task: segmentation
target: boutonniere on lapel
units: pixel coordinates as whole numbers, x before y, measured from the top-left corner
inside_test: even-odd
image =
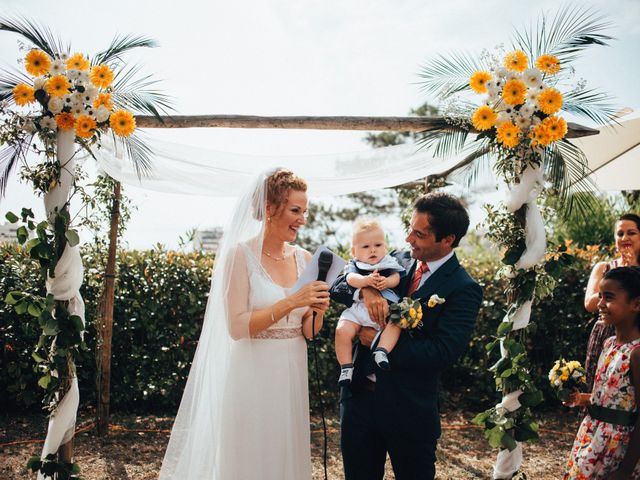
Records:
[[[436,294],[433,294],[429,299],[427,303],[428,308],[433,308],[438,305],[440,304],[444,304],[446,300],[445,299],[445,298],[440,297]]]
[[[411,335],[413,330],[422,326],[422,315],[423,317],[422,307],[420,301],[405,297],[399,303],[391,304],[390,309],[389,321],[402,329],[407,329]]]

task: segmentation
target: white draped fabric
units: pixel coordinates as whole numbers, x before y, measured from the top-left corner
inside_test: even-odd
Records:
[[[156,140],[151,140],[150,145],[153,150],[153,170],[150,177],[139,178],[131,163],[119,149],[107,143],[96,153],[99,167],[121,183],[163,192],[213,196],[228,196],[233,197],[246,188],[256,172],[273,167],[289,168],[308,182],[310,196],[339,195],[399,185],[446,171],[461,161],[464,155],[460,155],[443,159],[434,157],[429,151],[412,144],[401,145],[352,153],[343,153],[328,155],[264,156],[235,154]]]
[[[349,153],[313,155],[278,156],[241,154],[217,151],[212,149],[150,139],[149,144],[154,151],[152,176],[140,179],[131,163],[119,149],[105,140],[102,148],[95,152],[99,167],[112,177],[124,184],[162,192],[215,196],[235,197],[239,191],[246,187],[257,171],[278,166],[289,168],[308,181],[310,196],[339,195],[395,186],[444,172],[456,165],[465,157],[465,153],[445,158],[435,158],[430,151],[411,144],[407,144]],[[589,169],[595,171],[590,177],[601,191],[640,189],[640,117],[633,114],[620,119],[620,124],[604,127],[598,135],[571,140],[582,149],[588,159]],[[513,187],[525,194],[530,193],[523,187]],[[527,173],[539,176],[540,172]]]
[[[46,282],[47,293],[52,294],[57,301],[69,301],[68,310],[70,314],[79,316],[84,324],[85,318],[84,303],[79,293],[83,278],[84,271],[81,257],[78,248],[67,245],[55,268],[55,278],[48,278]],[[59,403],[49,419],[47,434],[41,455],[43,459],[48,455],[56,453],[61,445],[65,444],[73,438],[79,401],[79,392],[77,378],[73,378],[69,389]],[[61,166],[60,180],[55,187],[45,194],[44,200],[47,217],[52,222],[56,210],[61,211],[68,200],[75,176],[75,133],[71,130],[62,130],[58,133],[57,142],[57,159]],[[39,473],[38,480],[42,480],[46,477]]]

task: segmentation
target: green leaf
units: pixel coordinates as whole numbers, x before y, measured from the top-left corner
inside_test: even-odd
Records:
[[[76,332],[80,333],[85,330],[84,324],[83,323],[81,317],[80,317],[76,315],[72,315],[71,317],[70,315],[70,320],[73,324],[76,331]]]
[[[513,451],[517,446],[515,439],[508,432],[504,432],[500,440],[500,444],[506,448],[510,451]]]
[[[41,388],[46,389],[47,389],[51,380],[51,376],[49,375],[47,375],[42,377],[38,380],[38,384]]]
[[[5,299],[5,303],[9,305],[14,305],[24,297],[24,293],[17,291],[11,291],[6,295]]]
[[[79,244],[79,238],[78,233],[74,230],[70,230],[65,231],[65,236],[68,242],[71,247],[74,247]]]
[[[25,245],[25,249],[27,253],[30,253],[33,248],[38,246],[41,242],[42,241],[38,238],[34,238],[28,241],[27,241]]]
[[[513,322],[512,321],[506,322],[503,321],[498,327],[497,331],[497,335],[502,336],[512,331],[513,326]]]
[[[532,407],[537,405],[543,401],[543,395],[541,391],[535,391],[533,392],[526,392],[522,394],[518,397],[519,402],[526,407]]]
[[[57,322],[55,319],[49,319],[43,327],[43,334],[47,336],[54,336],[58,334],[60,330],[59,330]]]
[[[80,468],[78,464],[77,463],[73,463],[71,467],[71,473],[76,475],[80,473]]]
[[[15,213],[9,211],[9,212],[6,213],[5,218],[11,223],[16,223],[19,219],[19,217],[14,214]]]
[[[36,363],[41,363],[45,361],[45,359],[43,358],[35,352],[33,352],[31,356],[33,356],[32,357]]]
[[[26,313],[28,308],[29,304],[26,300],[20,300],[14,307],[16,313],[20,315]]]
[[[20,244],[24,244],[27,239],[28,239],[29,235],[27,230],[26,227],[22,226],[17,229],[16,233],[18,241]]]
[[[42,464],[41,458],[37,456],[33,456],[31,457],[30,457],[27,463],[27,468],[29,469],[33,472],[37,472],[40,468]]]
[[[502,444],[502,438],[504,433],[501,427],[497,426],[485,432],[487,436],[488,441],[492,448],[499,448]]]
[[[28,306],[27,312],[32,316],[37,318],[38,317],[39,317],[42,312],[42,309],[35,303],[30,303]]]

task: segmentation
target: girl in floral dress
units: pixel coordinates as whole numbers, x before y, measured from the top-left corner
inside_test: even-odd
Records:
[[[640,313],[640,266],[613,269],[606,273],[600,283],[600,300],[598,304],[601,321],[615,327],[615,336],[606,340],[598,364],[592,393],[574,393],[567,403],[570,406],[588,406],[589,413],[583,421],[576,436],[564,478],[565,480],[600,479],[614,480],[623,479],[640,479],[640,468],[637,464],[640,457],[640,431],[636,398],[640,398],[640,347]]]

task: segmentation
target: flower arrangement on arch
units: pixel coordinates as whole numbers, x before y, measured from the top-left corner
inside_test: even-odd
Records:
[[[92,148],[100,148],[103,134],[111,133],[115,141],[119,142],[140,176],[149,171],[151,163],[151,148],[137,135],[135,114],[153,115],[160,118],[161,113],[171,109],[171,98],[154,88],[158,82],[149,75],[141,77],[139,66],[126,64],[125,55],[132,49],[155,47],[157,42],[145,37],[133,35],[116,36],[107,48],[91,57],[83,53],[74,53],[47,28],[22,19],[0,19],[0,30],[18,34],[24,41],[20,48],[24,51],[19,60],[21,69],[0,69],[0,160],[0,195],[4,193],[10,173],[20,161],[27,167],[27,153],[31,151],[45,156],[45,162],[52,161],[56,153],[56,140],[59,133],[72,132],[75,145],[93,157]],[[36,169],[29,166],[23,175],[31,179]]]
[[[70,55],[66,52],[56,53],[52,57],[41,49],[33,48],[26,55],[24,59],[25,70],[33,78],[31,82],[19,82],[12,90],[15,104],[21,107],[36,108],[25,114],[23,127],[31,131],[39,131],[46,135],[60,130],[74,130],[76,137],[87,141],[98,140],[99,132],[111,128],[114,134],[123,137],[129,137],[136,129],[135,119],[132,113],[124,108],[114,109],[114,103],[112,99],[114,72],[107,63],[92,65],[88,57],[81,53]]]
[[[483,132],[505,149],[524,148],[544,148],[564,138],[568,130],[567,123],[563,117],[558,115],[563,105],[563,95],[556,87],[554,78],[561,70],[560,60],[555,55],[543,54],[534,59],[529,59],[526,53],[521,50],[515,50],[505,55],[502,64],[496,62],[492,64],[490,70],[479,70],[474,72],[469,79],[469,86],[476,94],[486,94],[484,104],[475,110],[471,118],[471,122],[476,130]]]

